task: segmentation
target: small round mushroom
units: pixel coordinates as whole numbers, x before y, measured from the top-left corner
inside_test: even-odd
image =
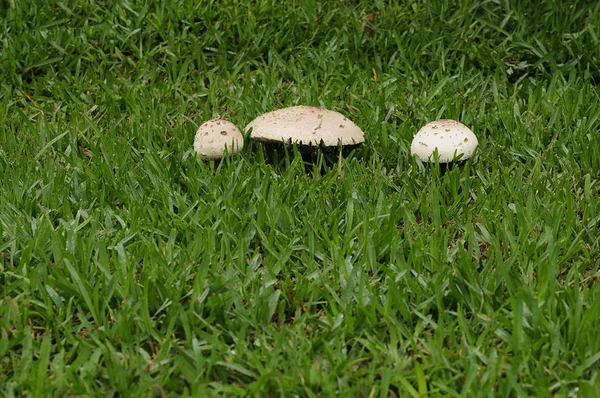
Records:
[[[243,137],[239,129],[232,123],[225,119],[218,118],[209,120],[201,125],[198,129],[196,133],[193,146],[195,151],[202,160],[209,160],[220,159],[225,155],[225,151],[230,154],[239,152],[243,147]]]
[[[411,146],[411,154],[416,156],[423,161],[434,162],[433,155],[436,148],[438,152],[438,159],[439,163],[447,163],[452,161],[457,156],[461,155],[460,160],[468,159],[475,150],[478,144],[477,138],[473,132],[463,124],[455,120],[443,119],[428,123],[420,129],[414,137]]]
[[[256,140],[264,142],[279,142],[294,143],[305,146],[324,146],[355,145],[364,142],[364,133],[357,125],[340,113],[319,107],[309,106],[292,106],[263,114],[255,119],[246,126],[245,131],[252,129],[250,137]]]

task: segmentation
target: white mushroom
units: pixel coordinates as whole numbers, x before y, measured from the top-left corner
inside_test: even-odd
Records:
[[[246,126],[245,131],[252,129],[250,136],[256,140],[266,142],[278,142],[295,143],[308,146],[325,146],[354,145],[364,142],[364,133],[357,125],[340,113],[322,108],[311,106],[293,106],[266,113],[258,117]]]
[[[197,130],[194,141],[194,149],[202,160],[220,159],[224,156],[226,151],[230,154],[241,151],[243,144],[243,137],[239,129],[232,123],[224,119],[212,119],[202,124]]]
[[[468,159],[475,150],[478,144],[477,138],[471,130],[460,122],[453,120],[443,119],[428,123],[420,129],[414,137],[411,146],[411,154],[417,156],[423,161],[434,162],[433,155],[436,148],[438,152],[438,161],[441,163],[447,163],[452,161],[456,157],[461,155],[460,160]]]

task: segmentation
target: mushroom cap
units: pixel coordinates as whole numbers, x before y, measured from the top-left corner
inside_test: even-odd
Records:
[[[420,129],[414,137],[411,146],[411,154],[416,155],[423,161],[434,162],[433,153],[437,147],[438,153],[438,161],[441,163],[447,163],[452,161],[455,156],[462,155],[461,160],[469,158],[475,150],[478,144],[477,136],[467,127],[458,121],[446,119],[441,119],[427,124]]]
[[[325,146],[354,145],[364,142],[364,133],[357,125],[340,113],[319,107],[301,105],[284,108],[260,115],[246,126],[245,131],[252,129],[250,136],[256,140],[266,142],[280,142],[295,143],[308,146]]]
[[[243,137],[239,129],[232,123],[225,119],[218,118],[209,120],[201,125],[198,129],[196,133],[193,146],[195,151],[202,160],[221,159],[225,154],[226,149],[229,154],[235,153],[241,151],[243,144]]]

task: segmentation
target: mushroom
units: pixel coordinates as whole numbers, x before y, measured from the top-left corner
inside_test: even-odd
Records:
[[[364,142],[364,133],[357,125],[340,113],[327,109],[311,106],[293,106],[266,113],[256,118],[246,126],[245,131],[252,129],[250,137],[256,140],[264,142],[278,142],[295,143],[305,146],[325,146],[354,145]]]
[[[478,144],[477,138],[471,130],[460,122],[453,120],[443,119],[428,123],[419,130],[414,137],[411,146],[411,154],[416,156],[423,161],[434,162],[433,155],[436,148],[438,152],[438,159],[439,163],[447,163],[452,161],[457,156],[462,155],[460,159],[463,160],[469,158],[475,150]]]
[[[198,129],[196,133],[193,146],[195,151],[202,160],[212,160],[222,158],[226,152],[230,154],[241,151],[243,144],[243,137],[239,129],[232,123],[225,119],[216,118],[209,120],[201,125]]]

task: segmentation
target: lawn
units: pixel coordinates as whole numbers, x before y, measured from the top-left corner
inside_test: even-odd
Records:
[[[318,1],[314,0],[130,1],[47,1],[45,7],[31,1],[0,0],[0,396],[283,396],[287,397],[550,396],[600,396],[600,159],[600,3],[592,1]],[[338,159],[336,149],[302,153],[295,147],[264,146],[246,138],[242,153],[219,162],[201,162],[191,148],[197,126],[213,117],[225,117],[241,128],[263,112],[298,104],[322,106],[343,113],[364,130],[366,142]],[[477,134],[480,147],[471,159],[448,166],[420,162],[409,154],[412,137],[423,124],[439,118],[459,119]]]

